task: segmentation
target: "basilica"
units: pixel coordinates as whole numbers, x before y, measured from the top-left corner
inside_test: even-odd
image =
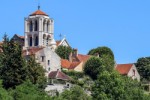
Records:
[[[59,71],[57,70],[61,71],[61,59],[55,52],[56,47],[61,45],[65,46],[69,46],[69,45],[65,38],[61,39],[63,40],[55,41],[54,36],[54,21],[53,19],[49,17],[49,15],[40,10],[40,7],[38,7],[38,10],[34,12],[24,19],[24,36],[20,36],[16,34],[14,35],[12,39],[17,42],[21,45],[23,50],[22,53],[25,58],[26,58],[31,55],[34,55],[37,62],[41,64],[46,71],[46,74],[47,78],[50,73],[50,72]]]

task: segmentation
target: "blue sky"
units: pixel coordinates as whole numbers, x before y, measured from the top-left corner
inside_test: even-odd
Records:
[[[95,48],[99,46],[107,46],[111,48],[114,53],[115,57],[117,63],[129,63],[136,62],[138,58],[148,56],[150,56],[150,49],[149,45],[150,41],[150,0],[40,0],[41,10],[48,14],[52,18],[55,20],[55,39],[59,40],[59,33],[65,35],[68,41],[73,48],[78,48],[79,53],[86,54],[90,49]],[[1,0],[0,7],[0,35],[1,41],[5,32],[11,37],[16,33],[20,35],[24,35],[24,17],[26,17],[33,12],[37,10],[38,0]]]

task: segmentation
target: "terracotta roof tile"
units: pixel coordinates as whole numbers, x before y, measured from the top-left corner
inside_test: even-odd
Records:
[[[117,64],[116,70],[121,74],[124,75],[128,74],[129,71],[133,65],[134,64]]]
[[[61,59],[61,64],[62,68],[69,68],[71,64],[71,62],[69,62],[69,61],[65,59]]]
[[[47,14],[40,10],[35,11],[34,13],[30,14],[30,16],[41,15],[49,16]]]
[[[82,62],[72,62],[69,68],[70,69],[74,69]]]
[[[62,42],[60,41],[56,41],[56,45],[59,46],[59,44]]]
[[[77,57],[80,61],[86,62],[91,56],[90,55],[86,55],[78,54]]]
[[[62,72],[58,70],[56,71],[54,71],[50,72],[48,76],[50,77],[48,78],[55,79],[68,80],[71,80],[69,79],[71,78]]]

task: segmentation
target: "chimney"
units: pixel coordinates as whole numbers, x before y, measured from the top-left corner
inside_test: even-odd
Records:
[[[73,49],[73,56],[78,56],[78,49]]]
[[[99,57],[99,53],[97,53],[93,54],[97,57]]]
[[[69,61],[72,62],[73,57],[72,54],[73,56],[72,52],[71,52],[69,56]]]

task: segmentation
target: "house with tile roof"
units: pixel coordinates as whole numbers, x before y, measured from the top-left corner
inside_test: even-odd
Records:
[[[132,78],[133,79],[138,79],[136,80],[140,81],[140,76],[135,65],[136,64],[117,64],[115,67],[116,70],[122,75],[124,75]]]
[[[81,72],[83,71],[84,65],[86,62],[91,56],[89,55],[78,54],[78,50],[76,49],[74,49],[73,53],[70,54],[69,59],[70,60],[62,59],[61,60],[61,66],[63,70],[72,70],[76,71]]]

